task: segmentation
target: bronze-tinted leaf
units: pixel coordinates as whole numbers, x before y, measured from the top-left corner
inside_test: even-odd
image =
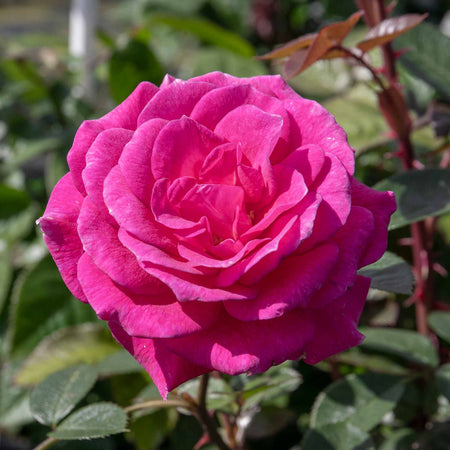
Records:
[[[296,50],[285,63],[283,69],[283,71],[285,78],[289,79],[293,77],[300,72],[298,71],[302,67],[309,49],[303,49]]]
[[[319,33],[312,43],[303,63],[296,72],[291,75],[291,78],[304,70],[318,60],[322,59],[327,52],[334,47],[340,45],[343,40],[354,27],[362,15],[362,11],[358,11],[350,16],[347,20],[329,25],[321,29]]]
[[[298,38],[288,42],[285,44],[266,54],[256,57],[256,59],[262,60],[266,60],[282,58],[292,55],[295,51],[309,47],[318,34],[319,33],[312,33],[301,36]]]
[[[373,48],[390,42],[398,36],[410,30],[422,22],[427,16],[427,14],[420,15],[418,14],[407,14],[402,16],[387,19],[383,21],[370,30],[363,41],[356,46],[364,52],[367,52]]]

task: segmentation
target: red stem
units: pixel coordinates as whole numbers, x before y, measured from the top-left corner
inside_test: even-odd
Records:
[[[425,335],[429,332],[427,320],[427,316],[428,310],[433,306],[432,279],[433,264],[431,256],[432,235],[428,233],[424,221],[411,224],[412,246],[413,260],[416,279],[416,285],[414,294],[416,311],[416,323],[417,329],[420,333]],[[409,170],[414,169],[415,156],[413,147],[410,136],[411,130],[406,133],[395,133],[399,148],[399,154],[402,160],[402,165],[405,170]],[[397,82],[397,74],[395,64],[395,57],[392,48],[390,44],[384,44],[382,48],[385,74],[390,86],[394,86]],[[386,12],[383,0],[377,0],[380,22],[386,18]],[[409,120],[407,109],[405,112],[405,120]],[[402,95],[400,89],[398,94]]]

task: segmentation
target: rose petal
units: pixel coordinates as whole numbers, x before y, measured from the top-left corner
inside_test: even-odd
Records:
[[[361,206],[369,210],[373,214],[375,222],[375,228],[372,238],[361,259],[359,268],[374,262],[380,258],[386,250],[387,242],[388,226],[391,216],[396,209],[396,202],[393,192],[380,192],[372,189],[364,185],[355,179],[352,179],[352,198],[353,204]]]
[[[363,253],[373,238],[374,224],[374,218],[371,212],[364,208],[356,206],[353,206],[347,221],[345,225],[333,236],[332,240],[338,244],[339,248],[339,259],[332,272],[321,290],[314,295],[309,306],[316,308],[321,308],[345,293],[349,286],[353,285],[356,279],[356,272],[359,267],[359,262]]]
[[[120,324],[123,329],[131,336],[147,338],[167,338],[183,336],[211,327],[216,321],[222,306],[218,303],[203,304],[199,305],[194,302],[178,303],[169,288],[164,294],[160,294],[156,297],[148,296],[139,296],[124,292],[106,275],[97,267],[88,255],[84,254],[78,263],[78,277],[90,304],[101,320],[112,320]]]
[[[357,331],[357,324],[366,299],[367,294],[370,284],[370,279],[358,275],[355,284],[341,297],[325,307],[314,311],[314,320],[316,327],[314,338],[309,343],[306,348],[306,354],[305,361],[309,364],[315,364],[332,355],[343,351],[360,344],[365,337]]]
[[[338,258],[339,251],[337,245],[331,242],[322,245],[302,255],[292,255],[281,262],[278,268],[264,278],[260,283],[260,292],[256,298],[246,301],[229,301],[223,303],[229,314],[242,321],[265,320],[279,317],[287,312],[299,307],[306,307],[314,293],[325,283]]]
[[[156,222],[151,210],[148,208],[133,195],[127,184],[119,166],[115,166],[106,178],[104,184],[104,196],[105,202],[110,212],[120,227],[125,229],[136,236],[142,241],[156,245],[161,248],[170,250],[175,248],[174,238]]]
[[[280,136],[283,123],[282,116],[267,113],[252,105],[242,105],[232,110],[222,118],[215,128],[215,133],[229,141],[237,144],[240,142],[243,154],[248,158],[253,167],[258,168],[266,163]]]
[[[103,189],[104,181],[109,172],[117,163],[125,145],[131,139],[132,131],[118,128],[111,128],[100,133],[91,146],[86,155],[86,166],[82,173],[82,177],[87,194],[107,220],[109,219],[109,214],[103,199]]]
[[[118,284],[137,293],[144,294],[155,294],[166,291],[164,286],[156,279],[141,269],[134,255],[122,245],[117,236],[117,230],[110,225],[88,197],[86,197],[82,205],[78,220],[78,230],[84,249],[94,261],[97,266]]]
[[[182,81],[184,80],[174,79],[169,85],[165,85],[152,99],[139,115],[138,126],[149,120],[157,118],[168,120],[172,120],[179,119],[183,116],[189,116],[196,103],[208,92],[215,88],[213,84],[201,82],[195,83]]]
[[[251,374],[263,372],[273,365],[279,364],[288,359],[298,359],[303,355],[305,347],[314,335],[315,323],[310,320],[309,311],[296,309],[280,318],[264,321],[242,322],[224,314],[211,329],[206,330],[185,337],[171,339],[164,342],[166,346],[177,354],[191,362],[209,369],[232,375],[246,372]]]
[[[124,148],[118,163],[128,186],[133,194],[145,205],[149,205],[154,181],[151,170],[151,156],[153,149],[154,143],[160,131],[168,122],[161,119],[153,119],[145,123],[138,128],[130,141]]]
[[[66,285],[75,297],[85,302],[86,298],[78,280],[76,275],[77,271],[76,267],[79,259],[83,253],[83,247],[77,232],[76,222],[79,214],[83,198],[79,192],[75,187],[69,172],[57,183],[51,195],[43,216],[38,221],[43,233],[44,240],[57,266]]]
[[[217,146],[225,143],[223,139],[219,137],[203,126],[198,124],[186,116],[178,120],[174,120],[168,123],[159,134],[155,142],[151,160],[152,172],[156,180],[163,178],[168,178],[172,180],[181,176],[191,176],[197,179],[204,161],[207,155]]]
[[[209,371],[209,370],[191,363],[180,357],[166,348],[161,339],[149,339],[130,337],[116,322],[110,321],[109,326],[114,337],[144,368],[148,372],[163,398],[167,399],[168,392],[175,388],[182,383],[192,378],[196,377]]]

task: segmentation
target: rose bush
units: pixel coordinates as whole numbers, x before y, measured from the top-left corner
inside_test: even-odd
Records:
[[[303,358],[311,364],[360,343],[363,337],[356,328],[371,280],[357,275],[358,268],[376,261],[385,251],[389,218],[395,208],[394,194],[374,191],[354,179],[354,152],[333,117],[318,103],[299,97],[278,75],[241,79],[220,73],[212,73],[186,81],[167,76],[159,88],[144,81],[122,104],[102,118],[82,123],[68,156],[70,171],[56,185],[40,223],[44,238],[67,286],[77,298],[90,304],[100,318],[107,321],[115,337],[148,371],[164,398],[170,390],[190,378],[214,370],[229,374],[258,373],[286,360]]]

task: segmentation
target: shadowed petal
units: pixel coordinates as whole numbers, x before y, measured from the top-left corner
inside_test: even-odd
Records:
[[[169,392],[184,382],[205,373],[210,370],[191,363],[175,354],[165,347],[162,340],[158,339],[153,339],[137,338],[129,336],[117,323],[110,321],[109,326],[114,337],[144,368],[149,374],[159,391],[162,397],[166,399]]]
[[[85,302],[86,298],[77,278],[77,264],[79,259],[83,253],[83,247],[77,232],[77,220],[83,200],[83,198],[74,185],[69,172],[56,185],[51,195],[45,211],[43,215],[38,221],[43,233],[44,240],[58,268],[65,283],[75,297]]]

